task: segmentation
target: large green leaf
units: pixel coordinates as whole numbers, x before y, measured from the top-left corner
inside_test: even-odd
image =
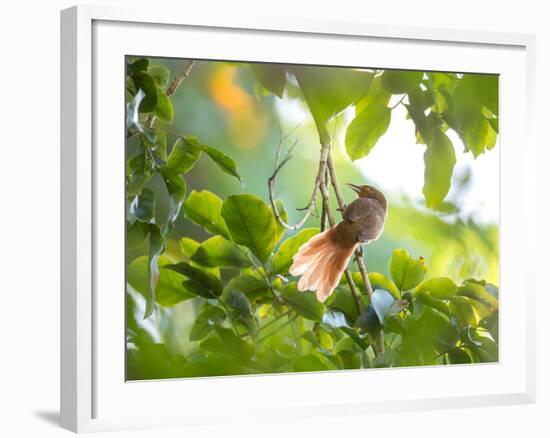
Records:
[[[223,203],[221,199],[209,191],[204,190],[199,192],[193,191],[186,200],[183,205],[184,212],[186,217],[212,234],[219,234],[228,239],[229,239],[229,233],[221,214],[222,205]]]
[[[202,243],[196,250],[192,256],[191,260],[203,266],[210,267],[234,267],[241,268],[250,266],[250,261],[237,246],[236,244],[227,240],[220,236],[214,236]]]
[[[127,221],[126,243],[127,249],[133,249],[137,247],[144,242],[149,232],[149,228],[148,224],[140,221],[136,221],[130,225]]]
[[[282,98],[284,92],[286,77],[286,69],[284,65],[259,63],[250,65],[259,82],[261,83],[263,87],[280,98]]]
[[[144,113],[151,112],[155,109],[158,101],[157,91],[157,87],[155,81],[151,76],[144,72],[135,72],[132,77],[135,85],[135,90],[142,90],[145,95],[139,107],[139,111]]]
[[[271,296],[269,288],[264,280],[249,274],[245,274],[232,278],[227,284],[224,289],[224,295],[232,291],[239,291],[244,293],[250,301],[254,302],[254,301]]]
[[[161,89],[157,87],[157,102],[154,108],[153,113],[161,120],[169,124],[173,121],[174,113],[174,109],[171,101]]]
[[[369,280],[373,289],[383,289],[389,292],[393,295],[395,299],[401,299],[401,293],[398,287],[389,279],[381,273],[373,272],[369,272],[368,275]],[[364,285],[361,277],[358,282],[356,279],[356,283],[364,289]],[[354,273],[354,279],[356,278],[358,273]]]
[[[449,309],[453,316],[455,316],[457,320],[461,327],[477,327],[478,321],[473,308],[469,301],[466,297],[460,296],[454,296],[450,298]]]
[[[193,239],[186,237],[182,237],[178,242],[180,249],[182,253],[185,257],[191,258],[192,256],[200,246],[200,243],[196,241]]]
[[[356,103],[356,115],[362,112],[366,108],[370,106],[387,106],[388,103],[391,96],[391,93],[384,89],[381,84],[381,80],[382,76],[375,76],[372,81],[367,93]]]
[[[188,136],[184,137],[179,137],[174,144],[167,160],[166,167],[178,173],[185,173],[192,169],[192,168],[200,156],[201,153],[200,144],[197,138],[193,136]]]
[[[456,294],[458,288],[454,282],[450,279],[446,277],[435,277],[424,281],[418,285],[414,292],[415,295],[424,293],[425,292],[430,292],[431,296],[437,299],[447,299],[451,297]]]
[[[393,279],[398,288],[403,291],[409,290],[417,286],[425,277],[427,270],[422,257],[416,260],[410,257],[410,254],[405,249],[397,249],[393,251],[390,261],[390,271]]]
[[[202,307],[193,324],[190,331],[189,336],[189,341],[199,341],[212,332],[215,324],[223,321],[226,315],[223,309],[206,303]]]
[[[140,221],[145,222],[151,222],[155,215],[155,209],[156,203],[155,192],[151,189],[145,187],[140,194],[134,197],[130,204],[129,209],[129,214],[134,217]]]
[[[172,306],[184,300],[195,297],[189,293],[182,287],[181,280],[181,276],[173,271],[161,269],[160,274],[155,291],[155,299],[158,304],[162,306]],[[144,296],[147,296],[147,284],[148,256],[141,256],[132,261],[129,265],[126,273],[128,283],[136,290]],[[157,264],[161,267],[171,263],[169,259],[164,256],[160,256]]]
[[[200,348],[211,352],[231,356],[241,360],[250,358],[254,353],[254,346],[250,343],[245,341],[238,336],[230,329],[216,324],[214,327],[215,332],[200,343]]]
[[[160,172],[166,184],[169,196],[168,216],[166,222],[166,229],[171,230],[180,211],[182,206],[186,191],[186,186],[183,178],[178,173],[164,167]]]
[[[150,181],[154,174],[154,170],[151,162],[146,157],[145,152],[141,152],[127,160],[127,176],[128,182],[126,190],[126,194],[129,199],[140,194],[148,181]]]
[[[213,275],[204,271],[185,262],[180,262],[176,264],[165,265],[163,268],[177,272],[188,278],[183,284],[187,291],[206,298],[215,298],[220,296],[222,292],[222,284],[220,280]]]
[[[272,272],[275,274],[287,275],[290,267],[292,263],[292,259],[302,245],[308,241],[319,232],[319,228],[307,228],[303,229],[293,237],[289,238],[282,243],[273,257],[272,266]]]
[[[484,282],[480,282],[473,280],[467,280],[459,288],[457,292],[457,296],[464,296],[473,301],[472,304],[481,318],[486,318],[498,310],[498,299],[487,290],[487,286]]]
[[[443,201],[449,191],[451,184],[451,179],[456,160],[454,148],[451,142],[445,133],[438,130],[433,134],[432,142],[428,143],[424,157],[425,168],[423,193],[428,207],[434,207]]]
[[[381,104],[375,103],[364,108],[352,121],[347,128],[345,142],[348,155],[353,161],[367,156],[380,138],[387,130],[390,123],[391,115],[391,110],[386,106]]]
[[[368,90],[373,77],[372,73],[348,68],[324,67],[314,67],[296,66],[291,69],[297,79],[305,99],[314,118],[318,125],[324,125],[334,116],[349,106],[357,102]]]
[[[326,307],[320,302],[318,300],[314,293],[308,291],[302,292],[297,289],[297,285],[295,282],[291,282],[282,290],[281,297],[284,302],[300,315],[307,319],[319,322],[321,321]]]
[[[201,144],[200,146],[201,150],[205,152],[211,159],[217,167],[225,173],[239,180],[242,185],[243,181],[239,173],[237,163],[230,157],[221,151],[207,145]]]
[[[154,65],[149,67],[148,71],[149,75],[153,78],[159,87],[163,88],[167,86],[169,82],[170,74],[168,68],[163,65]]]
[[[252,252],[260,261],[265,262],[272,252],[277,240],[277,228],[274,216],[268,205],[257,196],[247,194],[245,195],[234,195],[227,198],[224,202],[221,210],[221,214],[224,219],[233,241],[238,244],[248,247]]]
[[[423,76],[423,72],[417,71],[393,70],[388,70],[383,73],[382,80],[382,86],[389,92],[393,94],[403,94],[408,92],[415,88],[420,82]]]

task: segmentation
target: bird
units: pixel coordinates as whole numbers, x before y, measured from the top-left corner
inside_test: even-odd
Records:
[[[323,303],[332,293],[338,284],[342,275],[351,257],[358,246],[371,242],[379,238],[383,231],[387,213],[387,200],[381,191],[370,185],[359,185],[347,183],[357,194],[358,198],[349,204],[343,211],[343,220],[324,231],[314,236],[301,246],[293,257],[289,272],[291,276],[300,276],[298,283],[298,291],[315,291],[318,300]]]

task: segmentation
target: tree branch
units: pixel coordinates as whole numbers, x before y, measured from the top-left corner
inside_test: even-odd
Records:
[[[180,72],[172,81],[168,86],[165,92],[166,96],[169,97],[173,95],[177,90],[182,82],[188,77],[195,62],[194,60],[188,60],[183,66]],[[156,120],[156,116],[153,114],[149,114],[146,119],[146,125],[152,128]]]
[[[282,168],[292,157],[291,153],[297,142],[296,141],[287,153],[281,162],[281,151],[284,138],[281,131],[280,139],[277,147],[275,169],[273,174],[268,180],[269,197],[273,212],[277,221],[285,228],[289,230],[296,230],[303,226],[304,224],[315,209],[317,196],[320,188],[322,178],[326,171],[329,143],[321,143],[321,147],[319,165],[311,197],[307,205],[304,209],[305,213],[301,220],[293,224],[287,223],[282,217],[276,205],[275,183],[278,175]]]
[[[340,189],[332,156],[332,154],[329,154],[328,159],[328,168],[329,170],[331,182],[338,204],[342,216],[346,207],[343,195]],[[360,249],[356,249],[354,256],[357,265],[361,274],[369,300],[371,300],[373,293],[372,286],[368,277],[368,272]],[[378,348],[380,353],[384,353],[384,335],[382,330],[380,334],[379,344]]]

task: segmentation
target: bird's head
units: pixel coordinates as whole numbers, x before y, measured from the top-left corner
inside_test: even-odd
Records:
[[[370,198],[375,199],[382,203],[385,207],[386,201],[385,197],[381,191],[374,187],[369,185],[359,185],[348,183],[347,185],[356,192],[359,198]]]

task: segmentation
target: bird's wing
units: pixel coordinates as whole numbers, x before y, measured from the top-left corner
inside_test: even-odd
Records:
[[[347,220],[355,224],[358,229],[357,240],[360,242],[366,242],[374,240],[378,238],[383,229],[385,220],[385,210],[378,200],[370,198],[360,198],[351,203],[347,208],[345,216]]]
[[[383,209],[379,201],[371,198],[359,198],[349,204],[346,210],[345,215],[346,219],[351,222],[355,222],[367,216],[375,214],[376,215],[384,214]]]

